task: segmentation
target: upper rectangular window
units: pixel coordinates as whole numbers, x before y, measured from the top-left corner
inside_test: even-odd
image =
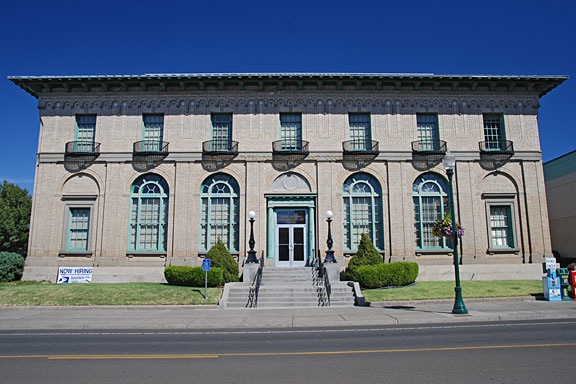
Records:
[[[302,150],[302,115],[299,113],[280,113],[280,150]]]
[[[144,114],[143,117],[143,149],[147,151],[161,151],[162,147],[163,135],[164,119],[164,115],[160,114]]]
[[[67,249],[69,251],[88,251],[89,237],[90,208],[69,208],[69,215],[68,228]]]
[[[503,145],[505,141],[505,132],[503,114],[486,114],[483,116],[484,130],[485,149],[489,151],[490,150],[494,150],[496,151],[505,149]]]
[[[96,115],[89,114],[91,115],[76,115],[76,124],[74,152],[94,152],[94,144],[96,124]]]
[[[418,141],[419,149],[424,151],[425,150],[430,151],[435,150],[439,150],[440,145],[439,140],[439,133],[438,116],[435,114],[417,114],[417,125]]]
[[[228,151],[231,149],[232,139],[232,113],[223,113],[221,114],[212,114],[211,117],[211,150],[216,151]]]
[[[360,151],[372,149],[371,126],[370,113],[349,113],[349,131],[350,149]]]

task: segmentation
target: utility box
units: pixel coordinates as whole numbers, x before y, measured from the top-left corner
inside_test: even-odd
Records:
[[[571,296],[575,301],[576,299],[576,270],[573,270],[569,271],[570,276],[569,277],[569,281],[572,288],[571,292],[572,296]]]
[[[568,294],[568,287],[570,286],[569,279],[569,270],[566,268],[558,268],[556,272],[557,272],[557,275],[560,280],[560,284],[562,300],[566,301],[570,300],[570,298]]]
[[[556,274],[556,269],[548,269],[547,275],[542,277],[543,288],[544,294],[544,298],[549,301],[561,301],[562,299],[561,293],[560,278]]]

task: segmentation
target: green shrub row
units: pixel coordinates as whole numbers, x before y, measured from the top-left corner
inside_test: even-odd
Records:
[[[197,287],[205,287],[205,272],[202,267],[180,266],[169,266],[164,269],[164,276],[169,285]],[[223,270],[217,267],[213,267],[208,271],[207,280],[207,285],[210,287],[215,287],[222,286],[224,281],[223,276]]]
[[[418,264],[414,262],[393,262],[388,264],[364,265],[348,271],[348,278],[359,283],[362,288],[371,289],[375,288],[403,286],[411,284],[415,282],[418,276]]]
[[[24,268],[25,261],[23,256],[13,252],[0,252],[0,282],[9,282],[19,280],[21,279]]]

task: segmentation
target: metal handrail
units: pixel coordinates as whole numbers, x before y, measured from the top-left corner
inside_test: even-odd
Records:
[[[168,153],[168,147],[169,143],[164,141],[156,140],[145,140],[141,141],[134,142],[133,147],[133,153]]]
[[[274,154],[275,153],[301,153],[305,154],[309,153],[309,148],[308,150],[309,142],[307,141],[295,139],[284,139],[282,140],[274,141],[272,144]]]
[[[372,140],[357,139],[355,140],[344,141],[342,144],[343,152],[348,153],[372,153],[376,154],[379,153],[379,142]]]
[[[493,152],[501,153],[505,153],[514,154],[513,142],[509,140],[502,140],[498,141],[483,141],[479,142],[479,151],[487,153],[495,153]]]
[[[98,154],[100,150],[101,143],[96,142],[92,141],[88,141],[75,141],[67,142],[65,146],[65,154]]]
[[[412,151],[416,153],[447,153],[447,145],[446,141],[440,140],[420,140],[412,142]]]
[[[203,153],[212,154],[216,154],[223,153],[221,154],[234,153],[238,153],[238,142],[229,140],[210,140],[203,142],[202,147]]]
[[[248,301],[246,307],[251,308],[255,308],[257,307],[259,291],[261,285],[262,277],[262,273],[264,265],[264,261],[265,257],[262,255],[259,262],[259,267],[255,276],[249,289]]]
[[[317,263],[314,274],[313,279],[315,287],[316,286],[318,298],[318,306],[330,306],[331,284],[330,286],[329,277],[326,268],[323,263],[321,257],[321,252],[322,251],[318,250],[317,257]]]

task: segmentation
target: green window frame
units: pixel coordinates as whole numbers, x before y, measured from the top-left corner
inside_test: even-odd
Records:
[[[216,151],[227,151],[231,150],[232,144],[232,113],[219,113],[217,114],[211,114],[211,150]]]
[[[361,151],[370,150],[372,147],[371,124],[371,117],[369,113],[349,113],[349,133],[350,147],[352,150]]]
[[[295,151],[302,150],[302,113],[280,113],[280,150]]]
[[[432,233],[432,229],[436,221],[444,216],[448,212],[448,208],[447,182],[443,177],[435,173],[429,173],[421,174],[413,183],[412,192],[414,207],[415,247],[418,250],[446,250],[451,249],[449,243],[445,238],[435,237]]]
[[[208,251],[218,240],[222,241],[230,252],[238,252],[239,248],[239,185],[233,177],[223,173],[219,173],[210,176],[202,182],[200,193],[200,206],[201,210],[200,221],[200,228],[199,251],[203,253]]]
[[[417,129],[419,145],[419,150],[425,150],[429,151],[434,150],[439,150],[439,133],[438,114],[423,114],[417,114]]]
[[[485,149],[488,151],[499,151],[505,149],[504,144],[506,139],[504,123],[504,119],[502,114],[483,114],[483,121],[484,131]]]
[[[509,248],[515,248],[513,225],[512,210],[510,205],[490,205],[489,208],[490,243],[490,248],[498,249]]]
[[[131,198],[129,228],[129,238],[128,251],[148,251],[165,252],[167,240],[168,202],[169,191],[166,181],[160,176],[153,174],[149,174],[139,177],[133,184],[131,190]]]
[[[90,153],[94,151],[94,147],[96,124],[96,114],[80,114],[76,116],[75,140],[74,147],[74,152],[81,152]]]
[[[69,207],[68,224],[67,251],[74,251],[87,252],[89,249],[90,208],[82,207]]]
[[[380,184],[375,177],[365,173],[359,173],[350,176],[345,182],[342,187],[343,201],[343,232],[344,250],[348,252],[353,252],[357,251],[362,233],[367,233],[378,250],[384,250],[384,245],[382,215],[382,192]]]
[[[142,138],[144,142],[143,145],[143,149],[148,152],[161,152],[162,148],[164,125],[164,114],[143,114],[143,129]]]

